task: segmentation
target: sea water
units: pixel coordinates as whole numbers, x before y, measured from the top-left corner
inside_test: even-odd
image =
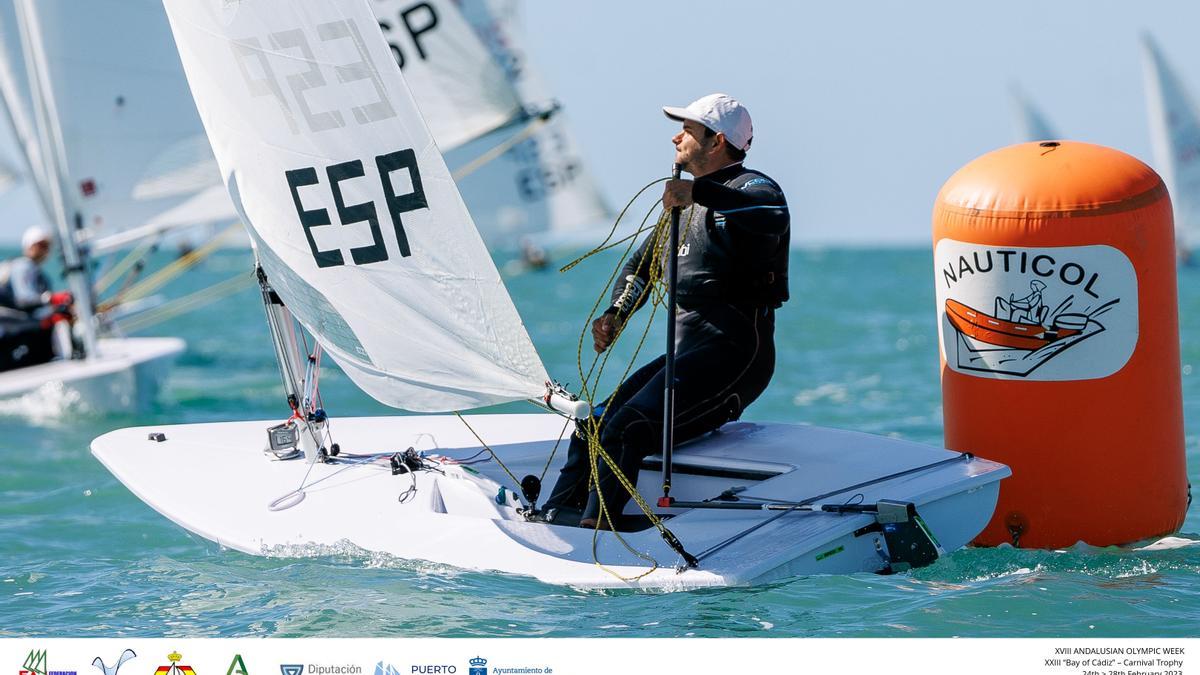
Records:
[[[754,587],[667,593],[573,590],[525,578],[428,566],[347,548],[314,550],[311,558],[265,559],[222,549],[177,527],[133,496],[87,452],[91,438],[120,426],[254,419],[282,420],[288,417],[257,291],[250,289],[140,333],[181,336],[189,342],[154,409],[135,416],[98,418],[64,392],[0,406],[0,636],[662,636],[1193,636],[1200,632],[1200,517],[1193,507],[1177,539],[1163,541],[1159,550],[1074,547],[1064,550],[966,549],[909,574],[810,577]],[[744,414],[747,420],[806,422],[940,444],[942,433],[932,261],[928,248],[905,250],[800,250],[792,256],[792,299],[777,317],[778,366],[771,388]],[[588,313],[613,269],[614,259],[599,256],[571,272],[506,272],[506,284],[551,375],[578,386],[577,348]],[[1200,470],[1200,332],[1200,269],[1180,271],[1182,362],[1189,476],[1195,486]],[[320,380],[328,411],[335,417],[388,413],[329,365]],[[221,252],[163,291],[176,296],[250,270],[249,252]],[[632,359],[632,346],[618,348],[601,388],[610,386]],[[637,363],[659,354],[663,333],[660,316]],[[1145,484],[1110,498],[1136,501]],[[181,490],[194,489],[185,474],[168,478]],[[527,411],[517,404],[498,411]]]

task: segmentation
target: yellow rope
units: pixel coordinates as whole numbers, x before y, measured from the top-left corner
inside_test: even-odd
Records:
[[[655,571],[660,565],[653,557],[633,549],[615,529],[616,524],[599,488],[598,470],[600,461],[604,461],[617,480],[660,534],[667,535],[667,530],[662,521],[600,443],[600,430],[608,411],[606,407],[599,417],[582,420],[580,433],[588,445],[590,470],[589,487],[596,492],[600,505],[600,514],[592,541],[593,558],[598,567],[624,581],[635,581]],[[577,348],[577,363],[582,382],[581,397],[593,402],[598,395],[598,387],[613,346],[624,333],[631,315],[620,320],[612,343],[604,353],[596,355],[585,374],[582,361],[585,341],[591,324],[629,256],[633,252],[637,236],[646,230],[645,224],[662,203],[660,199],[651,207],[634,234],[610,243],[620,221],[639,196],[652,186],[669,179],[663,178],[652,182],[641,189],[624,208],[605,241],[561,269],[564,273],[591,257],[629,240],[629,244],[595,303],[581,332]],[[648,255],[643,257],[635,273],[640,276],[644,273],[649,281],[634,301],[633,307],[639,307],[645,300],[651,304],[651,310],[633,353],[611,396],[615,397],[629,374],[646,340],[659,307],[665,305],[667,291],[663,277],[664,262],[668,245],[670,215],[664,209],[653,228]],[[624,577],[599,561],[597,547],[599,529],[606,521],[613,530],[613,534],[625,548],[636,556],[651,563],[651,569],[633,577]]]
[[[607,407],[599,416],[577,421],[577,431],[588,444],[590,470],[589,488],[596,491],[600,504],[600,513],[592,539],[593,560],[597,566],[622,581],[636,581],[656,571],[661,566],[653,556],[633,548],[615,528],[615,523],[599,489],[598,470],[600,461],[605,462],[618,482],[659,532],[665,536],[668,532],[663,522],[599,442],[600,430],[608,411]],[[670,178],[664,177],[651,182],[638,191],[622,209],[605,239],[598,245],[561,268],[560,272],[565,273],[597,254],[627,243],[625,250],[589,313],[577,345],[577,367],[582,380],[580,396],[594,405],[600,381],[615,344],[623,334],[631,315],[619,320],[612,344],[602,353],[596,354],[586,372],[583,366],[584,343],[592,322],[628,258],[634,251],[638,236],[647,231],[646,224],[661,204],[661,198],[652,205],[634,233],[613,241],[619,225],[638,198],[651,187]],[[639,276],[644,272],[650,280],[634,300],[634,307],[640,306],[644,300],[650,302],[651,308],[635,349],[612,395],[616,396],[630,372],[637,357],[644,345],[659,307],[665,305],[667,293],[663,279],[664,260],[667,252],[670,219],[668,211],[662,211],[651,231],[649,255],[642,258],[636,271]],[[635,576],[625,577],[600,562],[598,548],[599,533],[605,521],[612,526],[614,537],[632,554],[650,564],[650,569]],[[520,483],[461,415],[455,412],[484,448],[488,450],[515,483]]]
[[[458,418],[463,423],[479,442],[483,449],[487,451],[510,478],[517,487],[518,494],[521,491],[521,482],[508,468],[498,456],[470,425],[462,414],[458,411],[453,411]]]

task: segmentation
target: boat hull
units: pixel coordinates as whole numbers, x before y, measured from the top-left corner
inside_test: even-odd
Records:
[[[140,499],[189,531],[227,547],[254,555],[311,557],[345,549],[346,545],[403,559],[536,577],[544,582],[590,588],[621,587],[672,589],[754,584],[800,575],[883,571],[888,564],[881,534],[869,532],[874,516],[752,510],[674,509],[667,524],[691,554],[702,557],[699,568],[677,573],[678,558],[653,528],[619,535],[576,528],[525,522],[510,491],[498,505],[498,488],[512,484],[496,461],[465,468],[443,464],[444,471],[394,475],[386,465],[310,464],[304,460],[278,461],[264,455],[267,421],[120,429],[98,438],[92,444],[93,454]],[[708,499],[731,487],[746,487],[740,495],[800,500],[934,462],[942,465],[834,495],[829,501],[911,500],[945,549],[961,548],[982,530],[994,510],[1000,480],[1010,474],[1005,466],[977,458],[954,460],[957,453],[899,440],[799,425],[736,423],[678,449],[671,493],[680,501]],[[411,444],[425,452],[463,458],[481,450],[470,431],[453,416],[338,419],[335,426],[342,454],[402,451]],[[553,415],[480,415],[467,418],[516,476],[540,473],[564,423]],[[638,480],[642,494],[655,495],[662,480],[657,469],[644,469]],[[547,490],[563,457],[562,448],[547,478]],[[147,440],[150,433],[164,433],[166,441]],[[187,489],[180,489],[179,476],[187,476]],[[303,496],[292,492],[306,480]]]
[[[85,360],[56,361],[0,373],[0,397],[5,411],[40,416],[50,416],[73,411],[95,414],[129,413],[146,409],[153,403],[174,360],[185,349],[185,342],[177,338],[115,338],[99,340],[98,355]]]

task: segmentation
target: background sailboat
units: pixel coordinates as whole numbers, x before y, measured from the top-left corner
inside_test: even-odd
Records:
[[[1151,36],[1146,34],[1142,36],[1143,70],[1151,141],[1154,159],[1154,167],[1164,179],[1171,197],[1174,210],[1177,249],[1181,260],[1189,261],[1191,251],[1200,241],[1200,117],[1192,97]]]
[[[670,568],[681,548],[655,517],[646,529],[621,535],[528,521],[524,516],[533,498],[516,476],[546,462],[565,421],[554,415],[479,415],[466,420],[444,415],[338,419],[336,440],[317,385],[320,355],[327,351],[362,390],[390,406],[424,412],[457,410],[547,395],[547,374],[413,98],[379,35],[368,29],[374,18],[362,0],[264,0],[233,4],[216,0],[165,0],[186,72],[234,204],[250,229],[292,418],[284,426],[261,421],[118,430],[93,441],[93,453],[133,492],[182,526],[240,551],[287,555],[340,541],[406,558],[530,575],[556,583],[595,586],[686,587],[756,583],[804,573],[895,570],[937,558],[923,521],[947,549],[964,545],[989,519],[1006,467],[977,458],[892,439],[793,425],[738,424],[676,452],[673,494],[683,503],[729,495],[729,508],[669,507],[670,530],[693,551],[699,566],[680,574]],[[297,341],[292,317],[321,344],[311,354]],[[925,533],[926,547],[892,540],[900,530]],[[662,479],[653,465],[641,473],[642,490]],[[175,490],[168,476],[188,474],[191,490]],[[299,89],[278,86],[303,72],[312,74]],[[395,451],[410,443],[428,451]],[[766,495],[795,498],[781,505]]]
[[[379,0],[371,5],[395,62],[399,65],[461,190],[487,246],[498,251],[515,251],[527,235],[547,244],[576,244],[597,240],[592,227],[611,221],[612,213],[597,188],[569,132],[566,119],[520,47],[520,25],[515,3],[483,0],[450,1]],[[159,230],[197,223],[230,222],[237,217],[222,187],[196,192],[190,199],[150,219],[148,229]]]
[[[1013,109],[1018,142],[1022,142],[1061,139],[1062,137],[1049,121],[1041,110],[1036,106],[1031,101],[1018,86],[1014,85],[1008,90]]]
[[[92,411],[127,410],[144,405],[154,396],[172,358],[184,348],[183,341],[173,338],[102,338],[88,252],[81,240],[105,228],[108,221],[133,224],[162,208],[161,198],[142,200],[133,195],[140,170],[153,165],[156,154],[191,119],[193,138],[200,127],[194,111],[157,87],[171,78],[154,81],[156,69],[170,67],[152,59],[140,67],[142,77],[152,81],[142,97],[113,92],[112,72],[146,57],[125,36],[91,30],[97,23],[87,22],[88,12],[127,13],[131,28],[138,30],[151,15],[133,3],[96,2],[81,8],[69,3],[15,1],[4,4],[4,34],[19,36],[0,53],[0,87],[11,126],[21,145],[29,175],[33,178],[48,219],[54,224],[69,286],[75,299],[79,345],[73,358],[0,373],[0,397],[22,396],[49,387],[66,387],[82,394],[83,406]]]
[[[614,214],[602,195],[571,132],[567,112],[561,109],[523,46],[525,42],[518,2],[511,0],[467,0],[461,4],[462,10],[504,71],[524,107],[528,121],[523,125],[502,129],[458,149],[443,153],[486,241],[493,242],[498,234],[510,249],[526,234],[547,245],[575,245],[598,242],[598,227],[610,224]],[[481,166],[474,166],[476,160],[498,147],[507,148],[502,155]],[[420,91],[414,89],[420,105]]]

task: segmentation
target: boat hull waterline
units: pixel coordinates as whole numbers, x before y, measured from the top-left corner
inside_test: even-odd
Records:
[[[669,590],[764,583],[799,575],[877,572],[887,568],[887,550],[872,515],[790,511],[674,509],[667,524],[691,554],[701,556],[700,567],[678,572],[679,556],[669,549],[655,529],[620,534],[629,547],[654,559],[660,567],[634,581],[622,580],[645,574],[651,565],[631,552],[610,532],[528,522],[517,511],[516,488],[495,461],[467,467],[446,462],[436,471],[394,475],[388,463],[352,464],[352,460],[310,465],[305,459],[278,461],[265,454],[267,420],[122,429],[95,439],[91,452],[140,499],[182,527],[220,545],[253,555],[288,557],[320,555],[350,545],[366,551],[471,570],[503,572],[581,588],[628,587]],[[682,501],[709,499],[730,488],[743,487],[738,497],[799,500],[931,464],[936,466],[834,495],[823,501],[873,503],[880,499],[911,501],[946,552],[965,545],[984,528],[995,507],[1001,479],[1011,474],[1006,466],[977,458],[946,462],[958,453],[901,440],[801,425],[732,423],[716,433],[678,448],[675,459],[672,495]],[[430,455],[466,458],[482,449],[469,430],[453,416],[405,416],[340,419],[335,438],[343,454],[404,451],[409,445]],[[543,415],[475,415],[466,418],[517,477],[540,473],[563,427],[562,417]],[[660,473],[649,467],[640,473],[639,488],[646,496],[658,493]],[[558,461],[545,479],[554,481]],[[184,475],[189,489],[178,488]],[[166,440],[149,439],[160,432]]]

